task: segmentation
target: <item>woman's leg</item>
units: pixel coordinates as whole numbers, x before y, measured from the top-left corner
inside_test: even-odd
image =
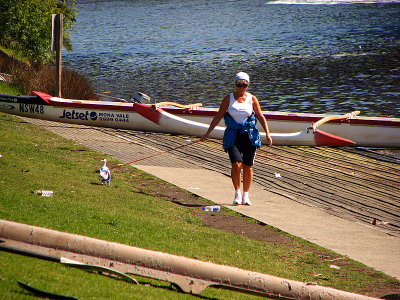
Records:
[[[232,163],[231,173],[231,177],[233,185],[235,189],[236,190],[240,190],[241,184],[241,175],[242,163],[240,162],[236,162]]]
[[[251,185],[253,177],[253,170],[252,166],[247,165],[243,164],[243,189],[242,204],[245,205],[251,205],[250,196],[249,197],[249,192]]]
[[[231,178],[235,191],[234,199],[233,201],[233,205],[238,205],[242,204],[242,194],[240,189],[241,187],[241,178],[242,160],[242,156],[236,145],[232,146],[234,147],[228,149],[228,151],[231,163]]]
[[[243,164],[243,191],[245,192],[249,192],[252,183],[253,177],[253,167],[248,165]]]
[[[233,205],[241,205],[242,203],[242,194],[240,189],[241,185],[241,173],[242,163],[240,162],[235,162],[233,163],[232,164],[231,173],[231,177],[233,185],[235,189],[235,193],[233,203]]]

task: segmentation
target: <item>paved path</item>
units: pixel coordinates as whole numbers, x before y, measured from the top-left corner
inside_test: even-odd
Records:
[[[229,177],[212,169],[205,160],[200,164],[194,164],[174,155],[170,152],[150,159],[139,162],[134,166],[160,178],[221,205],[227,206],[231,209],[314,243],[356,260],[394,277],[400,278],[400,237],[389,233],[381,228],[364,223],[342,218],[328,213],[324,210],[294,201],[287,197],[267,190],[260,184],[253,184],[251,193],[253,206],[232,206],[232,185]],[[114,157],[124,162],[129,162],[137,158],[144,157],[160,151],[156,144],[151,144],[151,138],[146,142],[141,139],[133,139],[108,129],[100,129],[29,119],[25,119],[42,126],[62,136],[75,141],[90,148]]]

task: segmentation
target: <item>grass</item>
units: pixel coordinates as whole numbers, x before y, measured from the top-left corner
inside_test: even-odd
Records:
[[[154,190],[164,182],[132,167],[126,166],[115,170],[111,187],[98,184],[97,173],[104,155],[62,138],[43,129],[12,116],[0,113],[0,218],[14,221],[131,245],[255,271],[305,282],[314,282],[339,289],[360,293],[370,290],[370,285],[379,286],[398,284],[398,281],[350,260],[346,259],[340,270],[328,268],[331,262],[324,260],[325,255],[340,257],[338,255],[298,239],[290,247],[266,243],[207,227],[186,207],[179,206],[161,196],[154,196]],[[18,280],[50,292],[86,299],[191,299],[197,296],[179,293],[170,283],[137,277],[141,285],[134,285],[37,259],[0,252],[0,289],[3,299],[33,299],[31,295],[16,286]],[[202,293],[201,297],[223,299],[252,299],[256,297],[236,292],[209,288]],[[54,197],[48,198],[36,195],[30,192],[38,189],[54,190]],[[111,165],[119,162],[111,157],[106,157]],[[158,183],[146,187],[153,182]]]
[[[20,93],[19,88],[15,85],[10,84],[2,81],[0,81],[0,93],[2,94],[19,95]]]

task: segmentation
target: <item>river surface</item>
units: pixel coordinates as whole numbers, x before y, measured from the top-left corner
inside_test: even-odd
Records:
[[[251,79],[250,91],[258,97],[264,110],[327,113],[344,113],[355,110],[361,110],[362,114],[370,116],[387,115],[400,117],[400,1],[302,0],[257,1],[201,0],[77,0],[78,13],[76,27],[72,34],[73,52],[63,52],[63,64],[90,78],[97,92],[108,92],[113,96],[127,98],[136,91],[141,91],[157,101],[174,101],[182,103],[202,102],[204,106],[218,106],[222,98],[234,88],[233,81],[234,74],[239,71],[249,72]]]

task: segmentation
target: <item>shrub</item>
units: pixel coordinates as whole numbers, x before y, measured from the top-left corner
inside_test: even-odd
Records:
[[[55,69],[53,66],[43,65],[39,66],[31,67],[26,66],[14,68],[11,72],[14,77],[14,83],[21,87],[22,92],[27,95],[32,94],[32,91],[38,91],[54,95],[56,94]],[[81,99],[98,99],[89,80],[82,75],[75,71],[64,68],[62,72],[62,98]]]

